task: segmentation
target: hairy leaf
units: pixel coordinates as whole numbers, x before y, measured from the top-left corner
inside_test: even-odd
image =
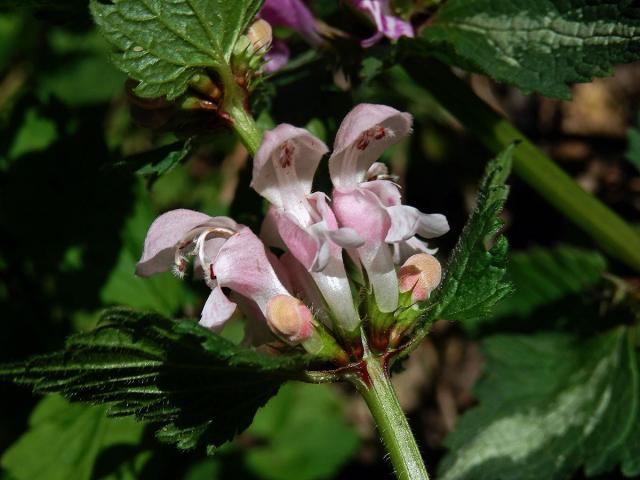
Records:
[[[204,443],[210,450],[230,439],[249,425],[257,409],[276,393],[281,384],[298,374],[305,364],[303,358],[294,356],[266,357],[251,349],[240,347],[190,321],[173,321],[154,314],[139,313],[122,309],[113,309],[104,314],[101,326],[89,333],[72,336],[63,351],[33,358],[23,364],[0,367],[0,378],[12,379],[18,383],[32,386],[37,393],[60,393],[71,400],[110,404],[109,414],[116,416],[134,415],[140,420],[163,424],[156,436],[163,441],[176,444],[180,449],[190,449]]]
[[[499,81],[515,85],[527,93],[535,91],[551,97],[570,98],[569,84],[579,82],[587,82],[596,76],[611,75],[613,65],[634,61],[640,58],[640,9],[631,6],[632,0],[541,0],[533,1],[511,0],[450,0],[441,8],[432,24],[424,30],[421,47],[424,51],[452,64],[482,72]]]
[[[141,441],[143,425],[132,419],[111,419],[106,416],[106,407],[75,404],[70,404],[59,396],[50,396],[41,401],[31,415],[29,430],[2,455],[1,463],[16,480],[92,480],[95,463],[101,451],[116,445],[134,445]]]
[[[640,455],[640,444],[629,441],[639,421],[640,391],[636,353],[633,348],[632,336],[626,327],[621,328],[587,339],[558,334],[546,333],[533,336],[500,336],[488,338],[484,343],[487,359],[486,376],[476,389],[480,405],[465,414],[446,442],[451,452],[442,465],[440,478],[444,480],[556,479],[567,478],[581,466],[589,476],[611,471],[621,461],[626,472],[634,472]]]
[[[224,76],[230,76],[229,62],[237,40],[254,17],[262,4],[262,0],[235,0],[231,2],[224,0],[114,0],[112,4],[105,4],[92,0],[91,10],[96,22],[107,39],[118,51],[113,58],[117,66],[132,78],[140,82],[134,91],[140,96],[149,98],[165,96],[173,100],[184,92],[193,76],[209,68]]]
[[[498,217],[508,196],[509,188],[504,184],[510,172],[513,145],[488,164],[486,172],[481,184],[474,211],[471,215],[445,268],[445,275],[439,288],[431,297],[429,303],[431,307],[426,317],[427,322],[440,318],[463,321],[481,318],[489,314],[496,303],[512,290],[510,284],[504,280],[508,242],[503,235],[493,238],[503,224]],[[494,245],[488,249],[486,245],[492,241]]]

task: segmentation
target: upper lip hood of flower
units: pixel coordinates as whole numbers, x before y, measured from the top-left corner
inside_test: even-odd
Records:
[[[410,114],[402,112],[384,105],[366,104],[360,104],[346,115],[336,135],[333,152],[329,160],[329,168],[331,179],[336,189],[342,190],[354,188],[366,180],[368,170],[387,148],[397,143],[411,133],[412,118]]]
[[[193,248],[198,237],[208,230],[219,228],[234,232],[238,225],[235,221],[227,217],[212,217],[203,213],[186,209],[176,209],[159,216],[151,225],[146,236],[142,255],[136,266],[136,274],[143,277],[169,270],[174,267],[177,250],[185,250],[189,247]]]

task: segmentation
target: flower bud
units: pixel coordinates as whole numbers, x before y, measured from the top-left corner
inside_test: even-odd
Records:
[[[437,259],[433,256],[425,253],[420,253],[412,256],[404,263],[399,272],[399,286],[401,294],[411,291],[411,298],[413,303],[420,302],[428,299],[430,294],[440,283],[442,274],[441,266]]]
[[[254,51],[263,54],[268,50],[272,42],[272,29],[270,24],[266,21],[262,19],[257,19],[249,28],[246,34],[253,47]]]
[[[262,19],[257,19],[248,29],[246,34],[239,37],[234,48],[233,63],[236,73],[246,72],[247,70],[256,71],[261,65],[265,54],[271,46],[272,42],[272,30],[270,24]]]
[[[291,343],[299,343],[312,335],[313,331],[312,315],[309,309],[298,299],[288,295],[281,294],[274,297],[268,302],[267,309],[267,321],[272,331],[285,340]]]

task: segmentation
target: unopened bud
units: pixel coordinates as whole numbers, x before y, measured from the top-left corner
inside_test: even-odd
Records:
[[[267,306],[267,321],[270,327],[278,336],[291,343],[299,343],[312,335],[313,331],[312,315],[309,309],[298,299],[288,295],[282,294],[274,297],[270,300]]]
[[[272,27],[268,22],[262,19],[257,19],[249,28],[246,35],[252,45],[255,52],[263,54],[270,48],[272,41]]]
[[[263,57],[272,45],[272,30],[270,24],[264,20],[259,19],[249,27],[246,34],[239,37],[234,48],[233,61],[234,70],[238,75],[248,71],[255,71],[259,69],[263,62]]]
[[[412,256],[404,263],[399,272],[399,285],[401,294],[411,291],[411,298],[414,303],[423,301],[429,298],[430,293],[438,286],[441,280],[442,273],[441,266],[437,259],[433,256],[425,253],[420,253]]]

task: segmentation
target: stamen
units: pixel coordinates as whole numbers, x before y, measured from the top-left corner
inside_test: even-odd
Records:
[[[174,254],[174,265],[172,269],[176,276],[183,278],[186,272],[187,266],[184,249],[193,244],[196,237],[195,245],[193,249],[186,253],[186,255],[194,255],[198,254],[199,259],[204,269],[208,263],[204,250],[205,239],[210,235],[214,237],[227,239],[236,233],[235,231],[224,227],[198,227],[187,233],[179,243]]]
[[[172,267],[172,273],[177,277],[181,279],[183,279],[186,273],[187,268],[187,264],[186,260],[182,257],[180,257],[175,263]]]

